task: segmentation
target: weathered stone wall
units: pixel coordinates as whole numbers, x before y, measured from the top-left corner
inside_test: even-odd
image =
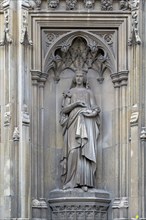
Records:
[[[101,109],[101,117],[100,136],[98,141],[96,183],[97,188],[108,191],[112,200],[109,210],[108,219],[130,219],[135,217],[146,218],[145,207],[145,142],[146,138],[145,121],[145,24],[145,1],[131,0],[120,1],[116,0],[81,1],[69,0],[45,0],[21,1],[6,0],[0,2],[0,89],[1,131],[0,154],[0,219],[50,219],[50,211],[47,205],[49,193],[52,189],[62,188],[60,177],[61,172],[60,161],[64,145],[61,126],[59,120],[63,91],[69,89],[75,70],[74,62],[70,63],[70,59],[74,60],[73,53],[67,51],[76,48],[74,41],[79,38],[85,43],[85,51],[88,47],[94,55],[96,49],[101,50],[101,57],[95,66],[90,64],[90,60],[86,54],[85,66],[88,71],[89,84],[95,96],[97,103]],[[93,64],[95,59],[91,57]]]

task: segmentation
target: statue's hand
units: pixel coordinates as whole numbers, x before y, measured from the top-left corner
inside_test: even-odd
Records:
[[[87,107],[87,105],[83,102],[79,101],[75,103],[77,104],[77,106],[83,107]]]

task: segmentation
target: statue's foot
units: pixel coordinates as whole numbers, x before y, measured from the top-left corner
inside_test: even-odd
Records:
[[[82,186],[82,190],[85,192],[89,191],[88,190],[88,187],[86,186]]]
[[[66,184],[63,186],[63,190],[71,189],[72,187],[71,188],[70,184]]]

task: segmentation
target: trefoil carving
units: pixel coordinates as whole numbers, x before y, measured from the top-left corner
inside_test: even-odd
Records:
[[[77,9],[77,0],[66,0],[66,9],[69,10],[73,10]]]
[[[2,41],[0,41],[0,46],[8,45],[12,43],[12,38],[10,32],[10,28],[9,27],[10,23],[9,25],[10,17],[9,10],[8,9],[4,11],[4,21],[5,19],[4,24],[4,36]]]
[[[129,46],[134,45],[138,45],[136,44],[140,45],[141,43],[141,39],[140,39],[138,27],[139,23],[139,5],[140,1],[138,0],[131,0],[130,5],[131,5],[131,9],[132,25],[131,36],[128,42]]]
[[[48,0],[48,6],[53,9],[56,9],[59,5],[59,0]]]
[[[101,0],[101,10],[108,11],[112,11],[113,9],[113,0]]]

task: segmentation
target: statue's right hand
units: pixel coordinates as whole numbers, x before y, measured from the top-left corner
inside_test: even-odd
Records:
[[[76,106],[87,107],[85,103],[80,101],[79,100],[76,104],[78,105]]]

